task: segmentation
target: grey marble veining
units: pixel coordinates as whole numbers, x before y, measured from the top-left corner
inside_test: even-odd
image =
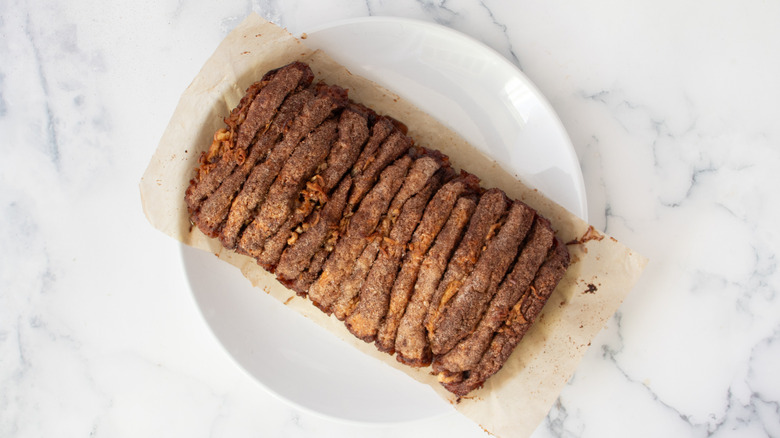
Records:
[[[279,436],[296,437],[487,436],[478,426],[455,414],[408,424],[370,426],[338,422],[296,409],[266,392],[233,362],[204,323],[188,287],[177,245],[147,225],[136,187],[180,94],[223,37],[252,10],[297,34],[333,20],[371,15],[394,15],[439,23],[481,40],[523,70],[554,106],[570,136],[584,172],[591,222],[651,259],[642,279],[594,342],[535,437],[671,436],[780,436],[780,278],[777,267],[780,166],[780,28],[780,6],[775,2],[614,2],[384,1],[316,1],[138,2],[112,5],[86,0],[65,3],[7,1],[0,4],[0,359],[0,437],[75,436]]]

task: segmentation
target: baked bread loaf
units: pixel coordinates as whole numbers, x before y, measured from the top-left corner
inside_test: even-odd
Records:
[[[315,306],[343,321],[352,334],[413,367],[432,366],[444,387],[460,397],[479,387],[502,366],[532,324],[569,265],[567,247],[556,238],[551,223],[526,204],[509,198],[500,188],[483,189],[474,175],[451,168],[447,157],[433,147],[416,146],[402,123],[348,99],[347,91],[334,84],[315,83],[309,66],[299,61],[270,71],[248,88],[246,94],[225,120],[226,126],[215,133],[211,146],[201,156],[184,198],[193,224],[208,236],[219,239],[224,247],[253,258],[287,287],[310,299]]]

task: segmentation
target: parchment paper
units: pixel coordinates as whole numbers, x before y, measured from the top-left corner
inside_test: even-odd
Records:
[[[464,168],[480,177],[484,187],[500,187],[512,197],[523,200],[550,219],[561,240],[582,242],[569,245],[572,264],[537,320],[501,371],[488,380],[485,386],[459,401],[439,385],[429,368],[417,369],[400,364],[392,357],[353,337],[336,317],[328,317],[304,299],[291,300],[287,304],[362,351],[428,385],[444,398],[452,402],[456,409],[496,436],[529,436],[544,418],[578,364],[592,340],[619,306],[638,278],[647,260],[610,237],[596,232],[586,223],[534,190],[525,186],[440,123],[389,91],[363,78],[353,75],[320,52],[314,52],[281,28],[253,13],[228,35],[183,94],[140,184],[143,211],[154,227],[186,244],[212,252],[240,269],[251,282],[285,303],[293,294],[249,258],[228,251],[190,225],[184,200],[184,194],[200,153],[210,145],[213,133],[223,125],[223,119],[238,102],[248,86],[269,70],[296,60],[307,62],[315,72],[316,79],[348,88],[350,97],[381,113],[390,115],[406,123],[417,144],[438,149],[447,154],[456,168]]]

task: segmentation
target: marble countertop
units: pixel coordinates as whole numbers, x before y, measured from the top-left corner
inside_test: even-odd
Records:
[[[391,425],[365,425],[333,420],[301,411],[268,393],[232,360],[208,329],[189,290],[178,243],[151,228],[142,213],[137,185],[180,95],[224,36],[253,10],[296,34],[333,20],[371,15],[399,16],[440,23],[483,41],[521,68],[554,106],[572,140],[584,174],[591,223],[651,259],[641,280],[597,338],[534,437],[780,436],[780,275],[775,250],[780,247],[778,190],[780,159],[780,3],[750,0],[743,2],[671,1],[607,2],[393,1],[326,1],[124,2],[113,6],[100,1],[48,2],[0,2],[0,296],[0,437],[270,436],[298,437],[487,436],[478,425],[455,413],[417,422]]]

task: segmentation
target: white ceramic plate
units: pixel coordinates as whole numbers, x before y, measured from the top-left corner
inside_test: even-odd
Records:
[[[310,47],[323,49],[353,72],[373,80],[415,103],[421,109],[437,117],[522,179],[582,218],[586,218],[585,192],[579,165],[568,137],[552,108],[533,85],[517,68],[491,49],[453,30],[433,24],[403,19],[371,17],[340,22],[308,31],[305,43]],[[431,390],[403,374],[359,352],[249,284],[237,270],[208,253],[182,246],[184,265],[193,293],[205,319],[220,342],[245,370],[273,393],[304,410],[348,421],[388,423],[422,419],[453,412],[452,407]]]

